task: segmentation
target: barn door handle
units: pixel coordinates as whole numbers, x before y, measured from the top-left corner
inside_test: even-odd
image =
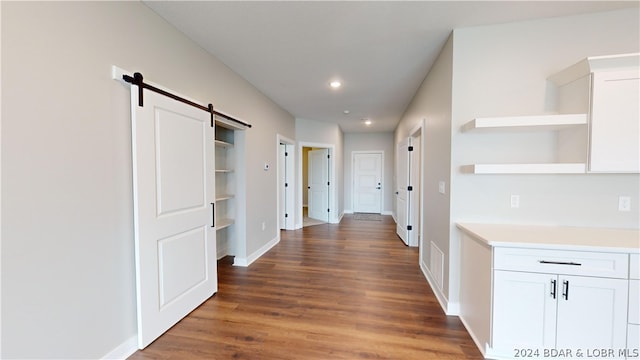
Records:
[[[215,227],[215,203],[212,202],[211,204],[212,206],[212,223],[211,227]]]

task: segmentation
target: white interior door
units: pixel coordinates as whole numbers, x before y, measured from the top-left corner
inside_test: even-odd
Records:
[[[210,115],[206,112],[149,91],[144,91],[144,106],[139,108],[137,89],[132,89],[133,174],[135,244],[137,299],[138,347],[144,348],[217,291],[216,247],[215,230],[213,226],[213,204],[215,196],[214,131],[210,124]]]
[[[397,177],[396,208],[397,234],[402,239],[405,244],[409,245],[409,236],[408,223],[410,216],[410,194],[408,187],[410,176],[410,152],[408,151],[411,141],[410,137],[398,144],[396,154]]]
[[[318,150],[312,150],[308,152],[308,217],[323,221],[328,221],[329,178],[328,167],[328,149],[322,149]]]
[[[421,223],[420,201],[421,185],[420,177],[421,161],[421,135],[416,135],[411,137],[411,145],[414,149],[409,152],[410,169],[409,173],[410,179],[409,183],[412,187],[412,191],[408,192],[409,202],[410,207],[408,224],[412,226],[412,230],[409,233],[408,246],[418,246],[419,244],[420,229]]]
[[[354,180],[353,193],[353,211],[365,213],[381,213],[382,185],[382,153],[355,153],[353,157]]]

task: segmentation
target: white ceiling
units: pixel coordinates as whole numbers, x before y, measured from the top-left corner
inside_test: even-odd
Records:
[[[502,1],[389,1],[293,1],[144,1],[148,6],[216,57],[297,118],[338,123],[344,132],[393,131],[407,106],[432,65],[452,29],[465,27],[611,10],[627,7],[638,7],[639,1]],[[334,79],[342,80],[343,87],[333,91],[328,84]],[[373,123],[370,127],[363,126],[363,118],[371,119]]]

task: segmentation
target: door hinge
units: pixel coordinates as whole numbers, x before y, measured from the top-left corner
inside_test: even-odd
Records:
[[[286,217],[284,218],[288,218],[288,214],[286,212],[284,216]]]
[[[327,212],[330,212],[330,209],[327,209]]]
[[[413,187],[412,186],[408,186],[407,189],[408,191],[412,191],[413,189]]]
[[[285,154],[285,157],[288,156],[288,152],[285,152],[284,156]]]
[[[327,158],[328,159],[330,159],[330,155],[328,153]]]
[[[284,184],[285,188],[288,187],[288,183],[286,183]]]
[[[407,225],[407,230],[412,230],[412,226],[411,225]]]
[[[327,182],[327,186],[330,186],[330,182]]]
[[[408,146],[408,151],[410,151],[410,152],[414,150],[414,147],[412,146]]]

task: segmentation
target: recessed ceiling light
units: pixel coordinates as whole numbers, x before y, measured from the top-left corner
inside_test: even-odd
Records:
[[[332,81],[331,83],[330,81],[330,86],[335,89],[340,88],[342,84],[341,83],[340,81]]]
[[[345,110],[342,112],[346,115],[350,113],[350,111],[349,110]]]
[[[370,126],[372,123],[372,121],[368,119],[366,119],[365,118],[364,123],[366,126]]]

